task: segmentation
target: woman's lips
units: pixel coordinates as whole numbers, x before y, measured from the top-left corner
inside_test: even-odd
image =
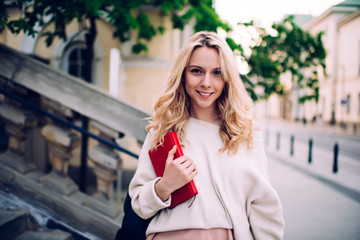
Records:
[[[200,96],[204,97],[208,97],[214,93],[212,92],[208,92],[196,91],[198,92]]]

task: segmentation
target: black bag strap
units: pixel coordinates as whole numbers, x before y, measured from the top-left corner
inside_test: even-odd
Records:
[[[1,153],[5,152],[8,148],[9,144],[9,136],[5,129],[6,122],[5,121],[2,117],[1,115],[0,117],[0,153]]]
[[[124,214],[125,214],[123,219],[122,226],[117,232],[115,239],[116,240],[144,240],[146,239],[146,235],[145,233],[148,226],[152,218],[148,219],[145,220],[138,216],[133,210],[131,206],[131,199],[129,195],[129,193],[128,192],[124,203]]]

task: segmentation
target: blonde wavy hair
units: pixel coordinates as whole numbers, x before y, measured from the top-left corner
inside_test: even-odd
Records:
[[[192,54],[195,49],[201,47],[215,48],[219,54],[221,71],[225,84],[222,94],[216,101],[217,109],[221,122],[219,132],[224,144],[218,151],[232,153],[236,153],[241,144],[246,144],[248,148],[252,148],[253,143],[252,138],[252,119],[249,113],[252,102],[240,78],[234,55],[228,44],[215,33],[202,31],[191,36],[185,44],[179,54],[173,67],[167,83],[162,93],[155,103],[150,121],[145,130],[152,132],[152,147],[155,147],[157,143],[162,142],[165,135],[171,131],[176,131],[181,143],[184,133],[184,128],[189,118],[190,98],[185,89],[185,79],[184,70],[188,65]]]

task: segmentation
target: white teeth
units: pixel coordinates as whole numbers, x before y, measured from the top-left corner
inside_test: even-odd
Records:
[[[205,96],[210,96],[211,94],[212,93],[207,93],[199,92],[200,95]]]

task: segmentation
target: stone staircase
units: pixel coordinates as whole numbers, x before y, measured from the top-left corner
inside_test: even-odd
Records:
[[[140,147],[146,135],[145,127],[149,114],[127,102],[113,97],[92,85],[52,68],[10,48],[0,44],[0,118],[6,124],[1,124],[9,137],[8,146],[0,155],[0,192],[5,189],[30,204],[46,210],[57,222],[61,222],[71,229],[71,233],[47,230],[47,228],[32,225],[32,215],[22,208],[8,208],[7,203],[0,206],[0,239],[74,239],[78,240],[97,239],[113,239],[121,225],[123,216],[122,207],[130,179],[136,166]],[[79,233],[80,237],[74,237],[74,232]],[[63,229],[57,225],[54,229]]]
[[[33,220],[26,210],[0,210],[0,235],[2,240],[64,240],[68,240],[73,239],[70,233],[59,231],[42,230],[34,219]]]

